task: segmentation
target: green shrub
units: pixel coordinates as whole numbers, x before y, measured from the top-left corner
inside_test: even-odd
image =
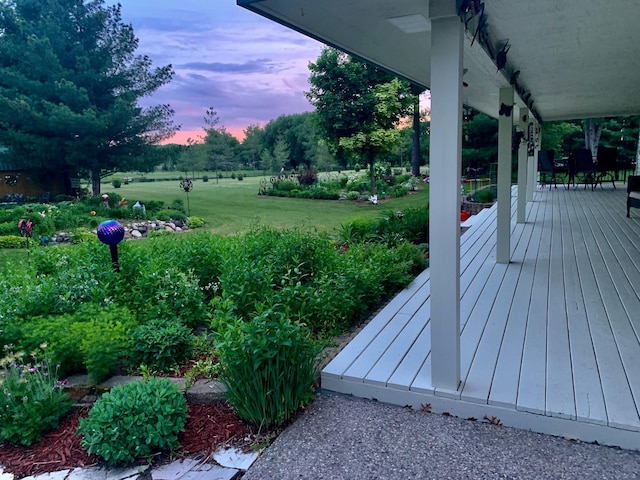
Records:
[[[347,200],[349,200],[353,201],[358,199],[360,195],[361,194],[357,191],[350,191],[348,192],[347,193]]]
[[[230,176],[231,179],[235,179],[236,177],[236,176],[235,172],[232,172]]]
[[[86,371],[94,381],[99,382],[117,371],[120,366],[129,359],[132,349],[130,333],[136,323],[128,308],[113,306],[104,307],[88,304],[79,308],[76,312],[62,315],[52,315],[36,317],[20,324],[22,338],[18,342],[19,346],[27,351],[32,350],[42,343],[48,343],[48,354],[53,362],[60,365],[60,373],[66,375]]]
[[[237,178],[240,182],[241,181],[244,179],[244,175],[239,173],[237,176]]]
[[[190,216],[187,222],[187,226],[192,229],[199,228],[203,227],[205,225],[205,221],[202,218],[194,216]]]
[[[167,379],[156,379],[152,378],[146,381],[139,381],[114,387],[111,391],[101,396],[92,407],[87,418],[81,419],[77,434],[82,436],[81,445],[90,454],[96,454],[105,460],[109,465],[130,464],[140,457],[148,457],[157,452],[174,450],[178,445],[178,434],[184,430],[187,417],[187,403],[177,387]]]
[[[187,215],[181,211],[177,210],[161,210],[156,216],[157,219],[163,221],[177,220],[186,221],[187,219]]]
[[[18,233],[17,221],[13,219],[9,220],[11,221],[7,221],[0,223],[0,236],[12,235],[16,235],[17,231]]]
[[[134,365],[143,364],[153,369],[165,372],[175,365],[179,364],[188,359],[192,351],[192,337],[191,330],[174,319],[154,319],[134,330],[132,337],[134,346]]]
[[[164,202],[161,201],[151,200],[143,203],[145,203],[145,204],[147,215],[151,212],[155,212],[160,210],[164,208]]]
[[[170,205],[169,208],[171,210],[176,210],[183,213],[186,213],[186,209],[184,205],[184,201],[181,199],[174,199]]]
[[[116,188],[121,188],[122,182],[120,179],[114,179],[112,182],[113,187]]]
[[[377,219],[362,217],[355,217],[342,224],[338,232],[338,236],[340,240],[349,244],[360,242],[371,241],[379,232],[379,222]]]
[[[483,188],[485,189],[478,190],[475,195],[476,201],[480,203],[490,203],[494,201],[495,197],[495,195],[493,189],[489,188]]]
[[[282,192],[288,192],[297,189],[299,189],[300,185],[296,182],[289,180],[278,180],[273,184],[273,188]]]
[[[356,173],[360,171],[361,169],[361,167],[359,163],[356,163],[354,166],[354,170]]]
[[[71,244],[77,244],[89,242],[99,242],[98,238],[96,234],[88,231],[83,231],[79,230],[71,234]]]
[[[208,175],[203,175],[202,177],[202,181],[204,182],[208,182],[209,179]]]
[[[17,235],[6,235],[4,236],[0,236],[0,248],[14,249],[15,248],[27,248],[27,239]],[[30,240],[31,244],[33,245],[34,240]]]
[[[218,334],[216,346],[218,350],[221,369],[221,379],[227,390],[227,398],[241,418],[262,428],[281,424],[289,419],[296,410],[313,399],[312,385],[317,365],[316,358],[320,349],[304,325],[289,320],[280,312],[268,309],[249,322],[237,321]]]
[[[146,251],[141,258],[129,260],[125,262],[124,257],[121,266],[121,274],[124,281],[120,283],[116,300],[137,312],[140,320],[149,320],[158,318],[179,320],[190,327],[194,327],[202,323],[205,318],[205,310],[204,295],[193,272],[183,270],[168,257],[153,263],[153,259],[145,259]]]
[[[174,232],[173,232],[169,230],[149,230],[147,234],[147,238],[152,238],[165,237],[174,236]]]
[[[57,379],[57,371],[48,359],[38,360],[35,354],[31,359],[31,363],[24,363],[24,357],[19,353],[14,353],[10,348],[5,347],[5,357],[0,360],[0,429],[0,443],[5,442],[22,445],[29,445],[38,440],[43,434],[57,426],[59,421],[69,410],[71,406],[71,402]]]
[[[408,193],[408,189],[403,185],[395,185],[390,188],[389,189],[388,195],[391,197],[395,198],[399,198],[404,196]]]

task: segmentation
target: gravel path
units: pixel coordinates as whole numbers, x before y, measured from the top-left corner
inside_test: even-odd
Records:
[[[281,434],[244,476],[242,480],[291,479],[561,479],[640,479],[640,452],[575,442],[540,434],[474,421],[425,413],[331,393],[318,394],[314,406]]]

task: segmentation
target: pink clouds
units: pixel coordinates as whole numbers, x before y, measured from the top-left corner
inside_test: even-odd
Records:
[[[132,24],[139,41],[138,54],[149,55],[156,66],[171,64],[175,72],[173,80],[144,101],[144,105],[169,104],[175,111],[175,123],[183,127],[168,143],[186,143],[187,138],[195,139],[203,135],[204,115],[207,108],[212,107],[217,111],[222,126],[239,139],[244,137],[243,129],[252,124],[262,125],[282,115],[313,110],[303,94],[309,89],[307,64],[318,57],[322,48],[321,44],[237,6],[235,0],[216,0],[204,2],[200,0],[137,0],[133,2],[122,2],[123,21]],[[117,0],[106,0],[113,4]]]

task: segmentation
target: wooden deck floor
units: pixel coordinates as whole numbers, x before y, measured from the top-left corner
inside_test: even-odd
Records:
[[[528,206],[526,223],[517,225],[512,215],[511,264],[495,264],[495,207],[471,218],[472,227],[461,236],[461,389],[455,394],[439,392],[431,385],[430,358],[430,271],[424,271],[410,286],[394,298],[322,371],[322,388],[418,409],[428,404],[433,412],[446,412],[466,418],[498,418],[503,424],[535,431],[640,450],[640,211],[632,209],[632,219],[625,218],[626,185],[619,183],[616,190],[610,185],[595,189],[541,189]],[[511,208],[515,213],[515,196]]]

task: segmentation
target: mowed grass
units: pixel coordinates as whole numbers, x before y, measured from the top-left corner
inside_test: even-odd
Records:
[[[351,201],[340,201],[297,199],[262,196],[258,195],[260,180],[266,177],[245,177],[242,181],[226,178],[204,182],[199,179],[193,181],[193,189],[189,194],[190,213],[206,220],[205,229],[215,234],[226,235],[239,232],[256,223],[277,227],[312,229],[331,233],[337,231],[344,222],[355,217],[373,218],[388,210],[396,211],[408,208],[428,206],[428,184],[421,184],[419,191],[400,198],[386,199],[376,205]],[[102,185],[102,192],[115,192],[126,198],[130,207],[138,200],[144,201],[157,200],[169,204],[176,199],[182,199],[187,208],[187,194],[180,189],[179,181],[135,182],[115,189],[108,178]],[[0,270],[6,265],[17,263],[28,259],[28,251],[24,249],[0,249]]]
[[[115,190],[109,182],[102,185],[103,192],[115,192],[125,197],[130,205],[139,200],[143,201],[158,200],[168,204],[177,199],[182,199],[186,208],[189,204],[190,214],[203,218],[207,223],[206,228],[213,233],[224,235],[239,232],[255,222],[276,227],[296,227],[316,229],[320,231],[332,231],[340,227],[343,222],[354,217],[375,217],[385,210],[397,210],[428,205],[428,184],[421,185],[421,190],[401,198],[385,200],[376,205],[351,201],[336,201],[283,198],[258,195],[260,180],[265,177],[245,177],[242,181],[226,178],[204,182],[198,179],[193,181],[193,189],[188,195],[180,189],[179,181],[141,182],[134,182]]]

